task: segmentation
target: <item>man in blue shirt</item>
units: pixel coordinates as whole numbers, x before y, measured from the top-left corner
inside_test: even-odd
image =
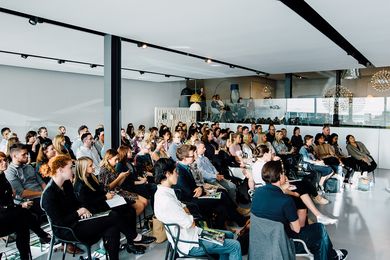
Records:
[[[270,161],[265,164],[262,170],[262,177],[266,184],[265,186],[256,189],[253,199],[251,212],[258,217],[280,222],[284,224],[285,230],[287,234],[290,238],[298,238],[303,240],[314,255],[315,259],[323,260],[334,259],[346,259],[348,253],[346,249],[334,250],[332,243],[323,224],[317,223],[301,227],[298,220],[297,211],[293,199],[287,195],[284,194],[281,187],[286,183],[283,167],[280,161]]]

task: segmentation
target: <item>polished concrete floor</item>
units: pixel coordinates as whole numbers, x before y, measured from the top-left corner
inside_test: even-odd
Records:
[[[327,215],[336,217],[340,220],[337,225],[326,226],[335,248],[344,248],[349,251],[349,255],[348,259],[357,260],[390,260],[390,193],[385,191],[385,187],[389,185],[390,179],[390,170],[376,170],[376,180],[370,191],[359,191],[348,186],[338,194],[325,194],[332,203],[319,207],[320,211]],[[150,246],[145,254],[140,256],[130,255],[124,251],[120,255],[121,259],[134,259],[147,260],[164,259],[166,242],[158,245],[156,244]],[[55,253],[53,259],[60,259],[60,253]],[[39,259],[45,259],[46,255],[42,255]],[[67,259],[72,258],[68,254]]]

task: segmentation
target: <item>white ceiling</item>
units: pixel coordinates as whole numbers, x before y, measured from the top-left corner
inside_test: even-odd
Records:
[[[274,74],[279,73],[317,71],[341,69],[360,67],[355,59],[347,55],[344,51],[278,0],[254,0],[238,1],[234,0],[192,1],[175,0],[157,1],[128,1],[124,0],[96,1],[90,0],[78,1],[38,0],[32,1],[4,0],[0,2],[1,7],[91,29],[208,57]],[[0,13],[0,50],[12,51],[99,64],[103,64],[103,37],[42,23],[31,27],[27,19]],[[390,18],[386,13],[390,8],[390,0],[365,1],[361,0],[327,1],[306,0],[310,5],[332,25],[376,66],[390,66],[390,49],[388,48],[390,37],[387,33],[390,23]],[[194,78],[216,78],[252,75],[255,73],[217,64],[207,64],[202,60],[150,48],[142,49],[133,44],[122,42],[122,67],[177,75]],[[36,59],[21,59],[18,55],[0,54],[0,64],[91,74],[102,75],[102,68],[90,68],[86,65],[64,64]],[[141,77],[138,72],[121,71],[124,78],[158,81],[182,80],[179,78],[145,74]]]

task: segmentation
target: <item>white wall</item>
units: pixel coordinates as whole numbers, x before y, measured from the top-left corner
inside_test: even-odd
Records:
[[[0,65],[0,129],[8,125],[23,140],[26,132],[31,129],[35,130],[41,126],[47,126],[49,130],[49,136],[52,137],[56,134],[56,130],[59,125],[65,125],[68,130],[68,135],[72,138],[77,135],[77,128],[82,124],[86,124],[92,130],[104,121],[103,100],[104,82],[103,77],[80,74],[41,70]],[[185,82],[159,83],[130,80],[122,80],[122,122],[125,127],[129,121],[135,125],[144,124],[148,127],[153,125],[154,119],[154,106],[178,106],[181,89],[185,87]]]

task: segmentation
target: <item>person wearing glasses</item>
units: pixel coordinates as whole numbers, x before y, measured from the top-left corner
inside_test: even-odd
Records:
[[[301,239],[305,242],[311,253],[314,253],[314,260],[326,259],[330,260],[334,259],[336,260],[347,259],[348,251],[344,249],[335,250],[324,225],[320,223],[309,224],[302,227],[300,225],[296,207],[292,198],[285,194],[282,187],[286,184],[286,178],[281,161],[269,161],[262,167],[262,178],[266,184],[264,186],[257,188],[253,196],[251,212],[258,217],[263,218],[282,223],[288,237]],[[299,253],[299,247],[295,250]]]
[[[199,213],[204,217],[211,217],[214,213],[215,217],[215,227],[221,229],[226,228],[226,221],[228,220],[235,221],[240,227],[245,226],[246,218],[238,213],[237,208],[225,194],[221,193],[221,199],[199,198],[207,194],[202,186],[197,186],[189,165],[194,163],[196,147],[191,145],[186,145],[184,144],[177,149],[177,156],[179,161],[177,164],[178,180],[176,185],[174,185],[174,189],[180,193],[180,200],[184,203],[189,203],[196,206],[199,209]]]

